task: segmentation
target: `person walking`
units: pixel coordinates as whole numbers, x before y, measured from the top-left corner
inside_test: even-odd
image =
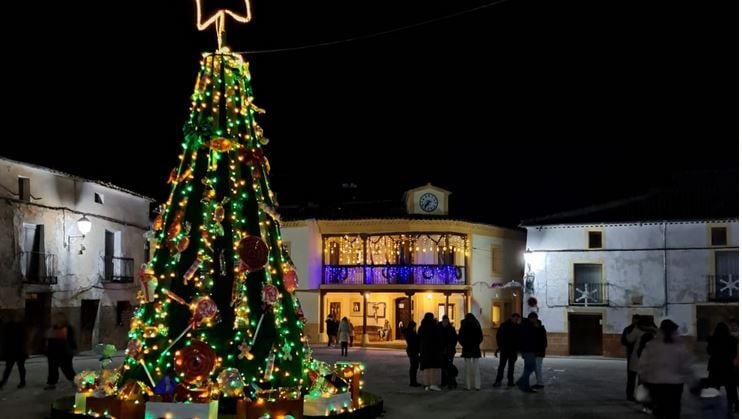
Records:
[[[448,316],[444,315],[440,324],[441,330],[441,334],[443,341],[443,352],[444,356],[442,368],[441,385],[452,389],[457,386],[456,379],[456,370],[453,361],[456,353],[457,337],[457,333],[453,325],[451,324]]]
[[[627,400],[634,401],[634,395],[636,383],[636,372],[631,370],[629,367],[630,359],[634,348],[635,342],[629,342],[628,337],[632,332],[632,331],[638,327],[640,316],[636,314],[633,315],[631,324],[624,329],[621,336],[621,344],[626,348],[627,370],[626,395]]]
[[[67,320],[63,313],[56,313],[54,324],[46,333],[46,351],[48,362],[48,372],[47,385],[43,388],[46,390],[51,390],[55,388],[59,378],[59,368],[70,382],[74,380],[75,373],[72,360],[77,348],[76,340],[74,330]]]
[[[535,312],[531,312],[528,316],[528,320],[522,323],[519,329],[519,349],[524,362],[524,367],[522,375],[516,383],[521,391],[531,393],[537,392],[530,386],[530,375],[535,372],[537,344],[537,326],[538,316]]]
[[[417,380],[417,373],[420,363],[420,343],[416,328],[416,324],[414,321],[410,320],[407,327],[404,331],[404,334],[407,345],[406,350],[410,363],[409,374],[410,387],[419,387],[420,385]]]
[[[708,339],[707,352],[709,356],[708,366],[709,378],[715,385],[724,387],[726,392],[728,413],[731,415],[738,412],[738,395],[737,391],[738,379],[738,366],[735,365],[734,360],[737,353],[737,340],[731,335],[730,330],[726,323],[721,322],[716,325],[713,335]]]
[[[338,339],[340,343],[341,349],[341,356],[348,356],[348,346],[350,339],[350,335],[351,331],[350,324],[347,317],[343,317],[339,325],[338,332]]]
[[[494,387],[500,386],[504,375],[505,368],[507,365],[507,374],[508,386],[514,386],[514,367],[517,360],[518,342],[518,334],[521,318],[518,313],[513,313],[508,320],[502,323],[497,332],[496,337],[497,344],[496,357],[499,352],[500,359]]]
[[[668,318],[661,322],[660,327],[661,338],[655,338],[648,342],[639,359],[639,375],[643,383],[647,384],[655,407],[654,412],[655,416],[665,419],[680,419],[681,403],[684,383],[692,374],[692,355],[682,342],[677,338],[678,325]]]
[[[433,313],[428,312],[425,315],[418,330],[418,334],[420,343],[420,368],[423,373],[423,384],[426,390],[437,391],[441,390],[438,382],[441,376],[441,369],[444,357],[443,350],[443,340],[441,336],[441,329],[438,325]]]
[[[461,355],[465,361],[465,387],[468,391],[472,389],[480,390],[481,382],[479,367],[479,360],[481,357],[480,345],[483,340],[483,334],[480,323],[472,313],[467,313],[461,323],[458,336],[458,340],[462,347]]]
[[[14,365],[17,365],[20,381],[16,388],[20,389],[26,387],[26,376],[25,361],[28,357],[27,336],[27,331],[22,314],[16,312],[13,317],[12,321],[6,324],[3,331],[3,335],[2,358],[6,361],[5,368],[0,385],[1,390],[7,382]]]
[[[543,368],[543,362],[548,344],[547,333],[541,321],[536,319],[536,337],[535,368],[535,373],[537,381],[537,384],[532,387],[535,389],[544,389]]]
[[[639,366],[639,359],[647,343],[653,339],[657,329],[651,318],[646,317],[642,317],[637,321],[637,326],[630,331],[626,337],[626,342],[631,346],[632,350],[628,360],[629,377],[632,381],[631,388],[632,391],[630,400],[634,400],[634,394],[636,389],[636,385],[643,382],[642,377],[638,376]],[[645,403],[644,411],[648,413],[653,402]]]

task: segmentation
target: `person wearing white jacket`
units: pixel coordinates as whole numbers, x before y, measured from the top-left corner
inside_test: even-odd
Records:
[[[655,415],[667,419],[680,419],[681,401],[684,383],[693,376],[692,369],[693,357],[688,349],[678,338],[678,325],[668,318],[660,323],[660,335],[649,342],[645,348],[639,359],[639,375],[642,381],[648,385],[650,396],[655,406]]]

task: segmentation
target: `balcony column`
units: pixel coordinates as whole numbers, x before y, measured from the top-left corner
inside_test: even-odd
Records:
[[[365,285],[367,282],[367,271],[366,266],[367,268],[367,247],[368,235],[366,234],[361,234],[360,236],[363,242],[363,259],[362,272],[363,284]],[[365,327],[364,329],[364,334],[365,332]]]
[[[412,303],[412,297],[416,293],[412,291],[408,291],[404,293],[407,296],[408,300],[408,305],[410,313],[409,314],[409,318],[410,320],[414,320],[414,311]]]
[[[361,292],[363,299],[363,308],[362,310],[363,314],[362,331],[362,337],[361,346],[366,346],[369,342],[368,338],[367,329],[367,298],[365,292]]]
[[[321,291],[320,292],[319,317],[319,335],[317,341],[321,342],[325,326],[324,305],[325,296],[325,292]]]
[[[464,291],[463,293],[464,299],[464,314],[469,313],[469,296],[468,291]]]
[[[449,305],[449,298],[451,294],[451,292],[444,292],[445,300],[445,306],[444,311],[445,315],[448,315]],[[451,319],[448,320],[451,321]]]

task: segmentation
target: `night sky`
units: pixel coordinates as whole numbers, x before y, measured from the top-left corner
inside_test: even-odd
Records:
[[[513,226],[521,219],[642,193],[681,173],[703,169],[737,169],[738,85],[737,3],[731,2],[510,0],[451,18],[406,30],[325,47],[249,55],[257,104],[269,112],[259,120],[271,142],[267,148],[274,188],[282,205],[341,199],[340,184],[356,183],[355,198],[400,200],[403,190],[429,182],[452,191],[451,202],[453,216]],[[27,9],[4,12],[28,24],[28,32],[4,27],[4,102],[18,105],[7,115],[1,155],[109,182],[165,201],[167,175],[175,164],[201,52],[215,48],[215,33],[196,31],[193,0],[139,1],[83,2],[24,2]],[[490,3],[485,1],[393,0],[332,0],[318,1],[252,0],[254,21],[246,26],[229,24],[228,43],[236,51],[279,49],[359,37],[449,15]]]

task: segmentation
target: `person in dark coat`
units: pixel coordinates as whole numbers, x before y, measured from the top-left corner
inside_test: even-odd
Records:
[[[634,396],[637,374],[629,368],[630,359],[634,349],[635,342],[630,342],[629,337],[634,330],[638,325],[641,316],[635,314],[632,317],[632,323],[623,330],[621,337],[621,344],[626,348],[627,368],[626,399],[630,401],[634,401]]]
[[[329,314],[325,322],[326,324],[326,330],[328,338],[328,347],[333,346],[337,340],[337,336],[338,328],[339,324],[335,321],[333,314]]]
[[[536,364],[536,353],[538,349],[538,341],[537,326],[538,316],[535,312],[531,312],[528,316],[528,321],[523,322],[519,328],[519,350],[524,361],[524,367],[522,375],[516,383],[519,388],[525,392],[536,392],[530,385],[530,375],[535,372]]]
[[[453,389],[457,386],[456,379],[456,370],[453,361],[456,352],[457,338],[457,333],[453,325],[451,324],[448,316],[444,315],[440,324],[441,330],[441,334],[443,341],[444,358],[442,368],[442,374],[441,378],[442,386],[448,386],[449,389]]]
[[[547,333],[541,321],[536,319],[536,331],[537,343],[535,355],[536,356],[535,373],[537,380],[537,384],[532,387],[535,389],[544,389],[543,371],[542,366],[548,344]]]
[[[506,365],[507,365],[507,372],[508,386],[514,386],[514,367],[517,360],[518,344],[518,330],[521,319],[519,313],[513,313],[510,318],[501,324],[497,331],[496,338],[498,348],[495,354],[499,353],[500,359],[496,379],[494,385],[496,387],[500,386],[502,381]]]
[[[412,387],[419,387],[420,385],[417,380],[417,373],[420,362],[420,343],[416,328],[416,324],[414,321],[410,320],[407,326],[404,330],[404,334],[407,345],[406,350],[410,363],[409,373],[410,385]]]
[[[734,363],[734,359],[737,353],[737,341],[731,334],[729,328],[725,322],[718,323],[712,336],[708,339],[707,352],[710,356],[708,364],[709,379],[717,386],[724,386],[726,391],[728,412],[730,415],[738,411],[738,396],[737,392],[738,378],[738,368]]]
[[[43,389],[50,390],[55,388],[59,378],[59,369],[61,369],[65,377],[72,382],[74,378],[75,374],[72,361],[77,348],[76,340],[74,330],[67,320],[63,313],[58,313],[55,317],[55,321],[52,327],[47,331],[46,338],[46,350],[48,361],[48,373],[47,384]]]
[[[483,340],[483,334],[480,323],[472,313],[467,313],[462,321],[458,336],[458,340],[462,347],[462,356],[465,360],[465,381],[466,389],[470,390],[473,388],[478,391],[481,386],[481,380],[479,368],[479,360],[481,357],[480,345]]]
[[[15,363],[18,368],[20,382],[17,387],[20,389],[26,387],[26,378],[25,361],[28,357],[27,336],[27,330],[21,314],[16,313],[12,321],[6,324],[3,331],[3,348],[2,358],[6,361],[5,368],[0,385],[0,390],[5,386]]]
[[[441,389],[438,384],[441,374],[441,369],[443,364],[444,354],[443,339],[441,335],[441,329],[438,325],[433,313],[428,312],[424,317],[418,330],[418,334],[420,342],[420,368],[423,373],[423,384],[426,390],[440,391]]]

